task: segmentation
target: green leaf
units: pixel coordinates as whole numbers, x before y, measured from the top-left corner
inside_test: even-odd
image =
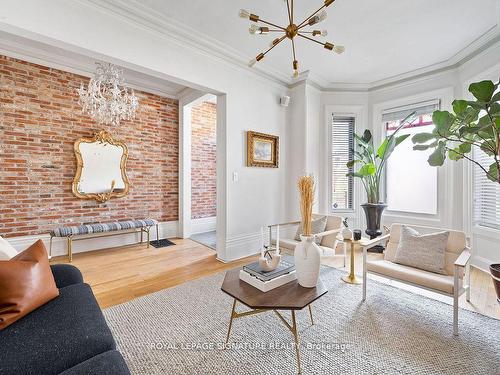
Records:
[[[424,151],[432,147],[430,146],[432,145],[424,145],[421,144],[413,146],[413,150]]]
[[[482,129],[492,125],[490,117],[488,115],[484,115],[484,116],[480,118],[478,124],[477,124],[480,129]]]
[[[387,149],[388,143],[389,145],[389,139],[391,138],[386,138],[379,147],[377,151],[377,156],[381,159],[385,158],[384,157],[384,155]]]
[[[366,129],[363,134],[362,140],[366,143],[370,142],[372,139],[372,135],[370,131],[371,130]]]
[[[488,102],[491,100],[495,90],[495,84],[491,81],[480,81],[482,82],[472,83],[469,87],[469,93],[470,91],[477,100],[484,102]]]
[[[491,102],[499,102],[500,100],[500,92],[498,92],[494,95],[493,96],[491,100]]]
[[[458,148],[459,152],[463,154],[470,153],[471,151],[472,145],[469,143],[461,143]]]
[[[449,159],[455,161],[457,161],[463,158],[463,157],[459,152],[455,151],[456,149],[452,150],[449,150],[448,155]]]
[[[468,106],[467,101],[463,100],[457,100],[453,101],[453,109],[456,115],[464,113],[467,109]]]
[[[429,157],[428,160],[429,165],[434,166],[442,166],[444,163],[446,156],[446,150],[444,144],[445,143],[439,143],[438,147],[435,150]]]
[[[360,163],[364,162],[361,160],[356,159],[352,160],[346,163],[346,165],[348,168],[352,168],[356,163]]]
[[[471,107],[478,110],[482,110],[486,108],[487,104],[486,102],[476,101],[467,101],[467,104]]]
[[[499,117],[495,119],[496,126],[497,130],[500,130],[500,117]]]
[[[451,112],[445,111],[435,111],[433,114],[433,121],[437,128],[439,132],[446,134],[450,132],[450,128],[453,124],[455,120],[455,116],[450,113]]]
[[[493,117],[497,117],[500,116],[500,103],[492,103],[490,109],[490,113]]]
[[[495,162],[491,164],[489,168],[487,177],[492,181],[496,182],[500,182],[498,174],[498,170],[496,162]]]
[[[481,150],[487,154],[487,155],[491,156],[495,155],[496,148],[496,144],[495,141],[491,140],[485,140],[481,145]]]
[[[395,146],[393,147],[396,147],[407,139],[410,135],[411,134],[406,134],[404,135],[398,136],[396,139]]]
[[[429,141],[430,140],[435,138],[435,135],[431,133],[417,133],[419,134],[415,134],[412,138],[412,141],[414,144],[419,143],[425,143]]]
[[[364,177],[364,176],[368,176],[373,175],[376,173],[376,166],[372,163],[368,163],[364,165],[363,166],[357,173]]]

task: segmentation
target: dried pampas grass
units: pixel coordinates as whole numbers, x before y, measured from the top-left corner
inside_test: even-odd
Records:
[[[310,236],[312,231],[311,225],[312,219],[312,208],[314,200],[314,194],[315,188],[314,183],[314,179],[312,175],[300,177],[298,181],[298,188],[300,195],[300,205],[302,220],[302,224],[303,234],[306,236]]]

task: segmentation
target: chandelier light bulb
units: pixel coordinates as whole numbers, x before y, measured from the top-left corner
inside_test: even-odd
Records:
[[[243,9],[240,9],[239,13],[239,17],[241,18],[248,19],[250,18],[250,14],[247,10]]]
[[[257,34],[260,30],[260,27],[255,24],[252,24],[249,29],[249,33],[253,35]]]
[[[325,20],[327,17],[328,16],[326,11],[324,10],[318,14],[314,16],[309,19],[308,24],[311,26],[321,22]]]
[[[326,30],[322,30],[321,32],[321,36],[326,37],[328,35],[328,31]]]
[[[248,64],[249,67],[253,67],[257,62],[258,61],[254,58],[255,59],[250,60]]]
[[[326,11],[327,10],[324,10],[318,14],[319,22],[321,22],[327,19],[328,15]]]
[[[341,53],[345,52],[345,47],[343,46],[339,46],[335,45],[333,48],[333,51],[338,54],[343,54]]]

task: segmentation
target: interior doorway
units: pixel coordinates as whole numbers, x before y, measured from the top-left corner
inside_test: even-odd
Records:
[[[197,97],[183,106],[183,122],[184,134],[188,141],[184,143],[184,173],[185,192],[184,197],[184,214],[183,237],[192,239],[214,250],[217,248],[217,133],[217,99],[215,95],[206,94]]]

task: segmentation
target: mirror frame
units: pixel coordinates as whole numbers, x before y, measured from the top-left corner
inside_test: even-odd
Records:
[[[130,185],[126,172],[126,166],[128,158],[128,148],[124,142],[113,139],[112,135],[104,129],[100,131],[96,132],[92,138],[84,137],[77,140],[74,144],[74,151],[77,163],[77,168],[75,176],[72,183],[72,192],[77,198],[84,199],[93,199],[100,203],[103,203],[113,198],[118,198],[126,196],[129,193]],[[125,188],[119,192],[115,192],[112,190],[107,193],[80,193],[77,188],[82,174],[83,166],[83,160],[80,148],[81,143],[97,143],[106,143],[123,148],[123,154],[120,163],[121,174],[125,185]]]

